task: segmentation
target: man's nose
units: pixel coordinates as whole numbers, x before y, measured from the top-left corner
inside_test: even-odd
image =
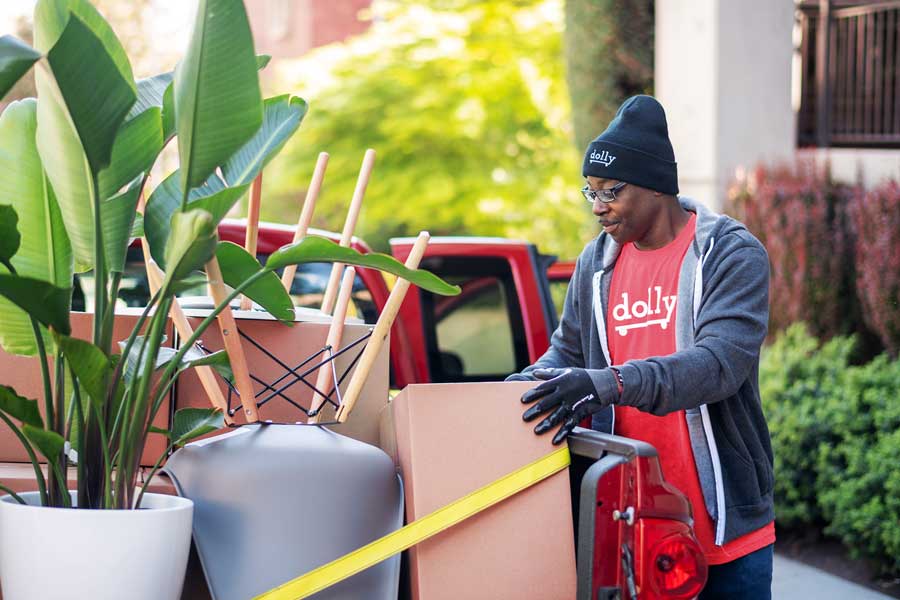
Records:
[[[598,199],[593,202],[592,208],[592,212],[595,216],[600,217],[606,214],[609,210],[608,204],[601,201]]]

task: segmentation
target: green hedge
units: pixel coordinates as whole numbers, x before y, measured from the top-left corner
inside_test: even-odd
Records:
[[[800,324],[791,327],[764,351],[760,374],[761,394],[772,437],[776,472],[776,512],[778,524],[790,527],[816,526],[842,541],[855,555],[874,559],[886,574],[900,575],[900,393],[900,362],[882,355],[862,367],[850,364],[855,342],[853,338],[837,337],[822,345]]]

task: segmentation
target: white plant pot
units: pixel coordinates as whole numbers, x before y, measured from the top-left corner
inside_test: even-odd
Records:
[[[189,499],[159,494],[145,494],[141,510],[80,510],[40,507],[38,492],[20,494],[29,505],[20,505],[10,496],[0,497],[0,583],[3,600],[60,600],[67,599],[116,600],[178,600],[181,594],[190,546],[193,511],[193,504]],[[73,492],[73,503],[78,496]]]

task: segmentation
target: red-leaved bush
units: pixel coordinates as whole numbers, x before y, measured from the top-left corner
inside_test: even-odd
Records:
[[[742,221],[767,249],[771,263],[769,337],[796,322],[806,322],[811,332],[820,339],[855,332],[861,324],[854,286],[853,238],[847,214],[853,191],[851,187],[833,182],[827,169],[810,162],[798,161],[794,165],[771,168],[759,167],[738,179],[729,189],[726,211]]]
[[[900,351],[900,182],[888,181],[869,191],[858,191],[854,196],[851,206],[852,221],[856,234],[856,284],[863,311],[865,322],[877,333],[885,347],[894,358]]]

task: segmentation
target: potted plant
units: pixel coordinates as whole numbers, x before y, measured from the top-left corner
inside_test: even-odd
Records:
[[[337,261],[385,270],[439,294],[457,290],[425,271],[411,271],[389,256],[360,254],[321,238],[310,237],[274,252],[264,266],[242,248],[217,240],[217,225],[299,125],[307,109],[302,99],[282,96],[262,101],[257,72],[266,61],[256,56],[242,0],[200,0],[189,46],[176,71],[135,82],[126,54],[111,28],[87,0],[39,0],[35,9],[35,50],[8,36],[0,39],[0,96],[34,65],[38,97],[11,104],[0,117],[0,343],[8,352],[36,356],[41,368],[43,400],[22,397],[10,386],[0,385],[0,419],[15,433],[31,459],[38,490],[24,494],[11,493],[0,500],[0,574],[5,598],[178,598],[190,541],[191,505],[189,500],[143,493],[149,481],[139,482],[140,458],[149,435],[159,432],[168,438],[167,450],[223,426],[223,415],[212,408],[179,410],[167,431],[151,426],[167,393],[181,372],[199,365],[211,365],[228,378],[229,362],[225,351],[205,355],[192,350],[195,341],[232,299],[243,293],[286,324],[294,322],[293,305],[274,271],[301,262]],[[114,339],[115,303],[130,240],[145,233],[152,254],[166,275],[126,339]],[[178,349],[165,347],[164,323],[177,293],[206,280],[202,271],[218,268],[232,291]],[[94,309],[90,342],[72,336],[71,299],[75,272],[92,274]],[[171,139],[177,139],[180,168],[153,190],[143,215],[136,209],[157,156]],[[77,462],[77,489],[68,490],[67,467]],[[53,564],[53,575],[34,576],[36,564]]]

